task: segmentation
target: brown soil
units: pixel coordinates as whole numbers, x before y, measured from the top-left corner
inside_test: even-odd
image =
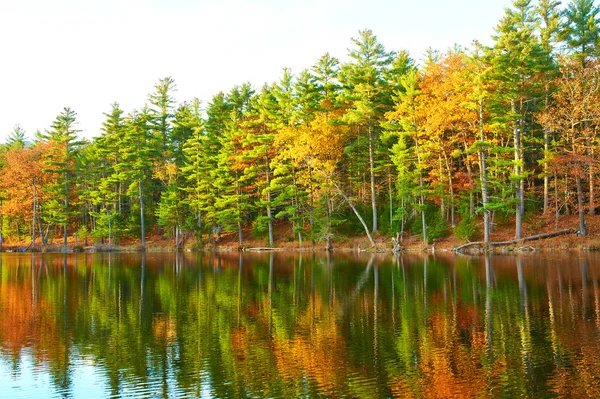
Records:
[[[588,229],[588,235],[584,237],[573,234],[564,235],[535,241],[528,241],[525,245],[538,249],[596,249],[600,248],[600,215],[586,215],[586,221]],[[575,231],[578,231],[579,221],[578,215],[561,215],[557,226],[555,222],[554,216],[547,217],[536,215],[530,217],[530,220],[523,225],[523,233],[524,237],[564,230],[571,228]],[[491,235],[491,241],[507,241],[515,239],[514,217],[507,222],[495,227]],[[452,234],[444,238],[436,240],[435,245],[435,249],[448,250],[463,244],[468,241],[456,239]],[[423,245],[419,237],[411,237],[404,242],[406,247],[424,249]],[[470,241],[483,241],[483,235],[481,234]]]
[[[586,215],[588,234],[585,238],[572,234],[535,241],[527,242],[527,246],[539,249],[600,249],[600,215]],[[554,217],[533,216],[523,227],[525,237],[569,228],[578,229],[578,215],[564,215],[559,218],[558,228],[556,229]],[[281,222],[274,226],[275,247],[292,250],[311,250],[311,244],[310,240],[305,240],[302,249],[293,234],[291,223]],[[334,249],[340,251],[356,251],[371,247],[368,240],[364,235],[355,237],[334,237],[333,244]],[[150,251],[173,250],[174,245],[173,238],[152,233],[147,236],[147,246]],[[215,244],[207,244],[207,248],[223,250],[239,250],[238,235],[232,232],[222,232],[220,241]],[[500,225],[496,226],[491,237],[491,241],[506,241],[514,239],[514,219]],[[268,242],[263,238],[253,238],[250,226],[243,230],[244,238],[243,248],[268,248]],[[432,250],[432,245],[425,246],[420,236],[411,236],[405,235],[401,246],[407,250]],[[449,250],[467,241],[457,239],[451,233],[446,237],[435,240],[435,250]],[[139,238],[127,238],[114,244],[120,249],[129,250],[134,250],[140,246]],[[378,250],[391,250],[391,237],[379,234],[374,237]],[[29,240],[22,240],[21,242],[5,241],[2,250],[14,250],[29,246]],[[60,251],[62,247],[62,238],[54,240],[45,250],[52,251]],[[186,240],[186,248],[195,248],[195,238],[189,235]],[[87,242],[79,238],[78,245],[91,247],[94,243],[90,238]],[[314,250],[325,251],[325,242],[317,242]],[[71,248],[75,246],[75,237],[69,237],[68,244]],[[100,248],[107,248],[106,244],[95,243]],[[484,237],[475,237],[470,241],[480,241]],[[205,243],[208,242],[205,234]]]

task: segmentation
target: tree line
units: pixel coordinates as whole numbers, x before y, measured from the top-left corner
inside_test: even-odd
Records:
[[[425,245],[451,232],[465,240],[481,233],[487,243],[495,226],[515,218],[515,239],[523,238],[523,219],[542,214],[556,219],[571,212],[579,214],[579,234],[587,235],[585,215],[597,213],[599,86],[599,7],[591,0],[572,0],[565,5],[553,0],[515,0],[497,24],[491,47],[475,41],[467,48],[456,45],[444,53],[429,49],[421,66],[405,51],[387,51],[371,30],[360,31],[352,40],[346,63],[327,53],[312,66],[296,74],[286,68],[277,82],[256,88],[247,82],[215,95],[204,109],[197,98],[178,104],[175,100],[176,82],[170,77],[158,80],[143,106],[127,113],[116,103],[112,104],[98,136],[90,141],[79,138],[76,112],[66,107],[49,127],[29,142],[18,124],[0,151],[0,210],[2,235],[44,244],[59,236],[66,247],[68,235],[89,236],[110,242],[117,238],[138,236],[144,249],[149,231],[171,236],[178,247],[188,235],[194,235],[198,246],[218,243],[222,232],[235,232],[242,247],[249,229],[274,247],[274,224],[288,226],[287,240],[306,246],[338,236],[365,234],[374,246],[377,234],[420,234]]]

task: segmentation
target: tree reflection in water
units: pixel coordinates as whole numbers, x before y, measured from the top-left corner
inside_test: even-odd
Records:
[[[289,253],[249,254],[107,254],[51,255],[0,255],[0,385],[23,397],[114,396],[123,396],[292,397],[300,396],[397,397],[513,397],[599,397],[600,353],[597,346],[600,336],[600,258],[594,254],[487,256],[471,258],[446,255],[401,257],[344,255],[324,256]]]

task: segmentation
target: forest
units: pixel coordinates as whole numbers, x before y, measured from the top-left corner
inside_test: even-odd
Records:
[[[578,214],[578,235],[587,235],[586,216],[598,212],[597,197],[600,113],[599,8],[592,0],[571,0],[563,4],[554,0],[515,0],[497,23],[490,47],[475,41],[467,46],[457,45],[443,53],[429,48],[421,64],[405,51],[388,51],[371,30],[362,30],[350,43],[345,63],[327,52],[313,65],[295,74],[287,67],[274,82],[257,88],[246,82],[214,95],[205,107],[197,98],[181,103],[175,102],[176,82],[169,76],[158,80],[147,97],[147,103],[134,110],[123,110],[116,101],[106,110],[101,132],[91,140],[80,138],[76,111],[65,106],[48,128],[35,132],[32,141],[18,124],[0,148],[0,242],[32,242],[31,248],[59,241],[66,248],[72,237],[110,243],[136,238],[144,250],[149,233],[172,238],[174,246],[218,246],[223,234],[234,235],[241,248],[250,237],[263,239],[270,248],[280,245],[275,238],[275,226],[286,226],[285,241],[303,248],[347,236],[366,236],[373,247],[378,237],[419,235],[425,245],[450,234],[464,241],[480,237],[487,244],[496,225],[514,222],[514,239],[523,239],[523,222],[542,216],[557,222],[562,215]]]

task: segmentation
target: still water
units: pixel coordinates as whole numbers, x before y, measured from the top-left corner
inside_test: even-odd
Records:
[[[600,397],[600,255],[568,252],[517,256],[457,257],[449,255],[392,257],[340,255],[329,257],[295,253],[255,254],[99,254],[57,255],[1,254],[0,262],[0,398],[208,397],[346,397],[367,398],[390,397]]]

